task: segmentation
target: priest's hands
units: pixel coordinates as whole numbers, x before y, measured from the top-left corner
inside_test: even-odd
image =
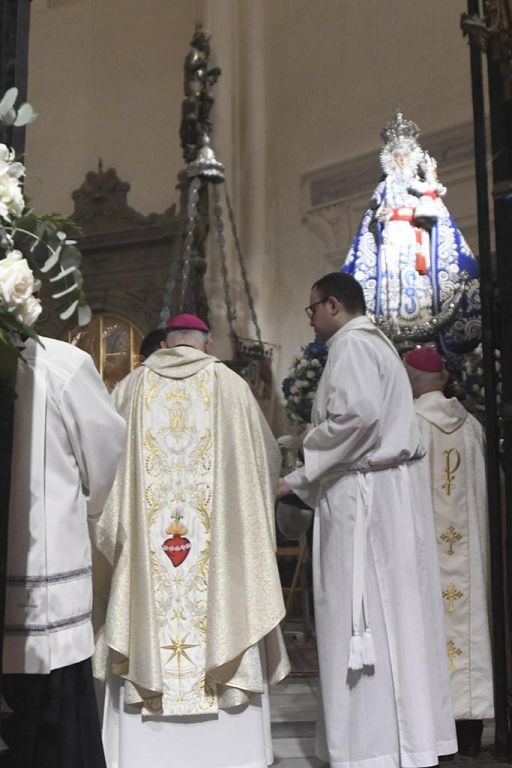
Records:
[[[303,431],[300,436],[301,442],[303,444],[305,439],[311,430],[315,428],[315,425],[311,423],[308,423]]]
[[[283,478],[280,478],[279,481],[276,494],[277,498],[281,498],[294,492],[292,490],[288,485]]]

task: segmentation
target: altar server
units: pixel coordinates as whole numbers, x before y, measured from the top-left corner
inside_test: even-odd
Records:
[[[97,546],[113,569],[107,615],[102,639],[97,650],[98,673],[107,677],[104,729],[104,742],[109,768],[139,768],[142,764],[158,768],[263,768],[272,761],[267,686],[288,674],[288,664],[279,625],[285,613],[275,555],[274,532],[274,497],[280,463],[278,447],[246,382],[209,353],[209,327],[195,315],[186,314],[173,318],[167,326],[167,348],[156,351],[117,387],[114,397],[119,411],[128,422],[129,437],[107,508],[97,527]]]
[[[352,276],[334,272],[318,280],[312,289],[307,313],[319,339],[328,345],[328,360],[313,403],[312,425],[304,441],[304,466],[286,476],[279,486],[280,495],[292,490],[315,509],[313,565],[315,608],[324,720],[317,730],[317,754],[333,768],[414,768],[437,765],[439,755],[453,754],[457,747],[451,702],[432,509],[410,384],[395,348],[366,316],[362,288]]]
[[[484,433],[481,425],[456,398],[446,398],[443,393],[448,376],[439,353],[433,347],[414,349],[405,356],[406,369],[412,385],[422,442],[427,451],[427,462],[434,506],[434,517],[441,574],[441,583],[451,683],[460,753],[475,756],[480,750],[483,719],[494,717],[488,594],[488,539]]]
[[[65,342],[41,337],[42,346],[28,339],[17,372],[9,520],[6,605],[3,657],[3,694],[12,714],[0,722],[1,735],[9,748],[8,765],[15,768],[105,768],[90,659],[93,653],[91,559],[87,520],[99,516],[113,482],[126,431],[124,420],[118,415],[89,354]]]

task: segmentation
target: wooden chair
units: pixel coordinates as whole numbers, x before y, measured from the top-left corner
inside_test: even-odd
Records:
[[[300,616],[303,623],[305,637],[309,637],[312,631],[310,615],[310,584],[305,566],[309,559],[309,549],[307,539],[307,532],[311,522],[313,514],[311,510],[301,508],[291,503],[286,503],[279,501],[276,506],[276,521],[279,532],[291,543],[277,546],[277,557],[278,561],[283,558],[296,558],[291,584],[282,586],[285,602],[286,614],[282,623],[283,628],[290,618],[290,609],[296,596],[300,597],[301,612]]]

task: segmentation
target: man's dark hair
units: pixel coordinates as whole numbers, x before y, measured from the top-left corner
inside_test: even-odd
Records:
[[[149,331],[141,342],[139,353],[145,360],[154,352],[160,348],[160,343],[166,340],[167,333],[165,329],[160,328]]]
[[[358,281],[350,275],[342,272],[329,273],[318,280],[313,284],[313,289],[317,291],[322,299],[326,299],[332,295],[342,303],[346,311],[351,314],[366,314],[366,304],[362,288]]]

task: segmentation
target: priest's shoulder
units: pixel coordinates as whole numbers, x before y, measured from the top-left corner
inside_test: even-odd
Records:
[[[38,366],[43,366],[51,372],[64,378],[69,378],[84,364],[94,364],[90,355],[86,352],[67,342],[47,337],[39,336],[41,344],[38,344],[31,339],[27,340],[25,349],[22,354],[24,359],[29,363],[35,364]]]
[[[252,393],[252,392],[248,384],[239,373],[228,365],[220,360],[215,360],[215,374],[221,387],[224,384],[233,388],[238,389],[242,393]]]

